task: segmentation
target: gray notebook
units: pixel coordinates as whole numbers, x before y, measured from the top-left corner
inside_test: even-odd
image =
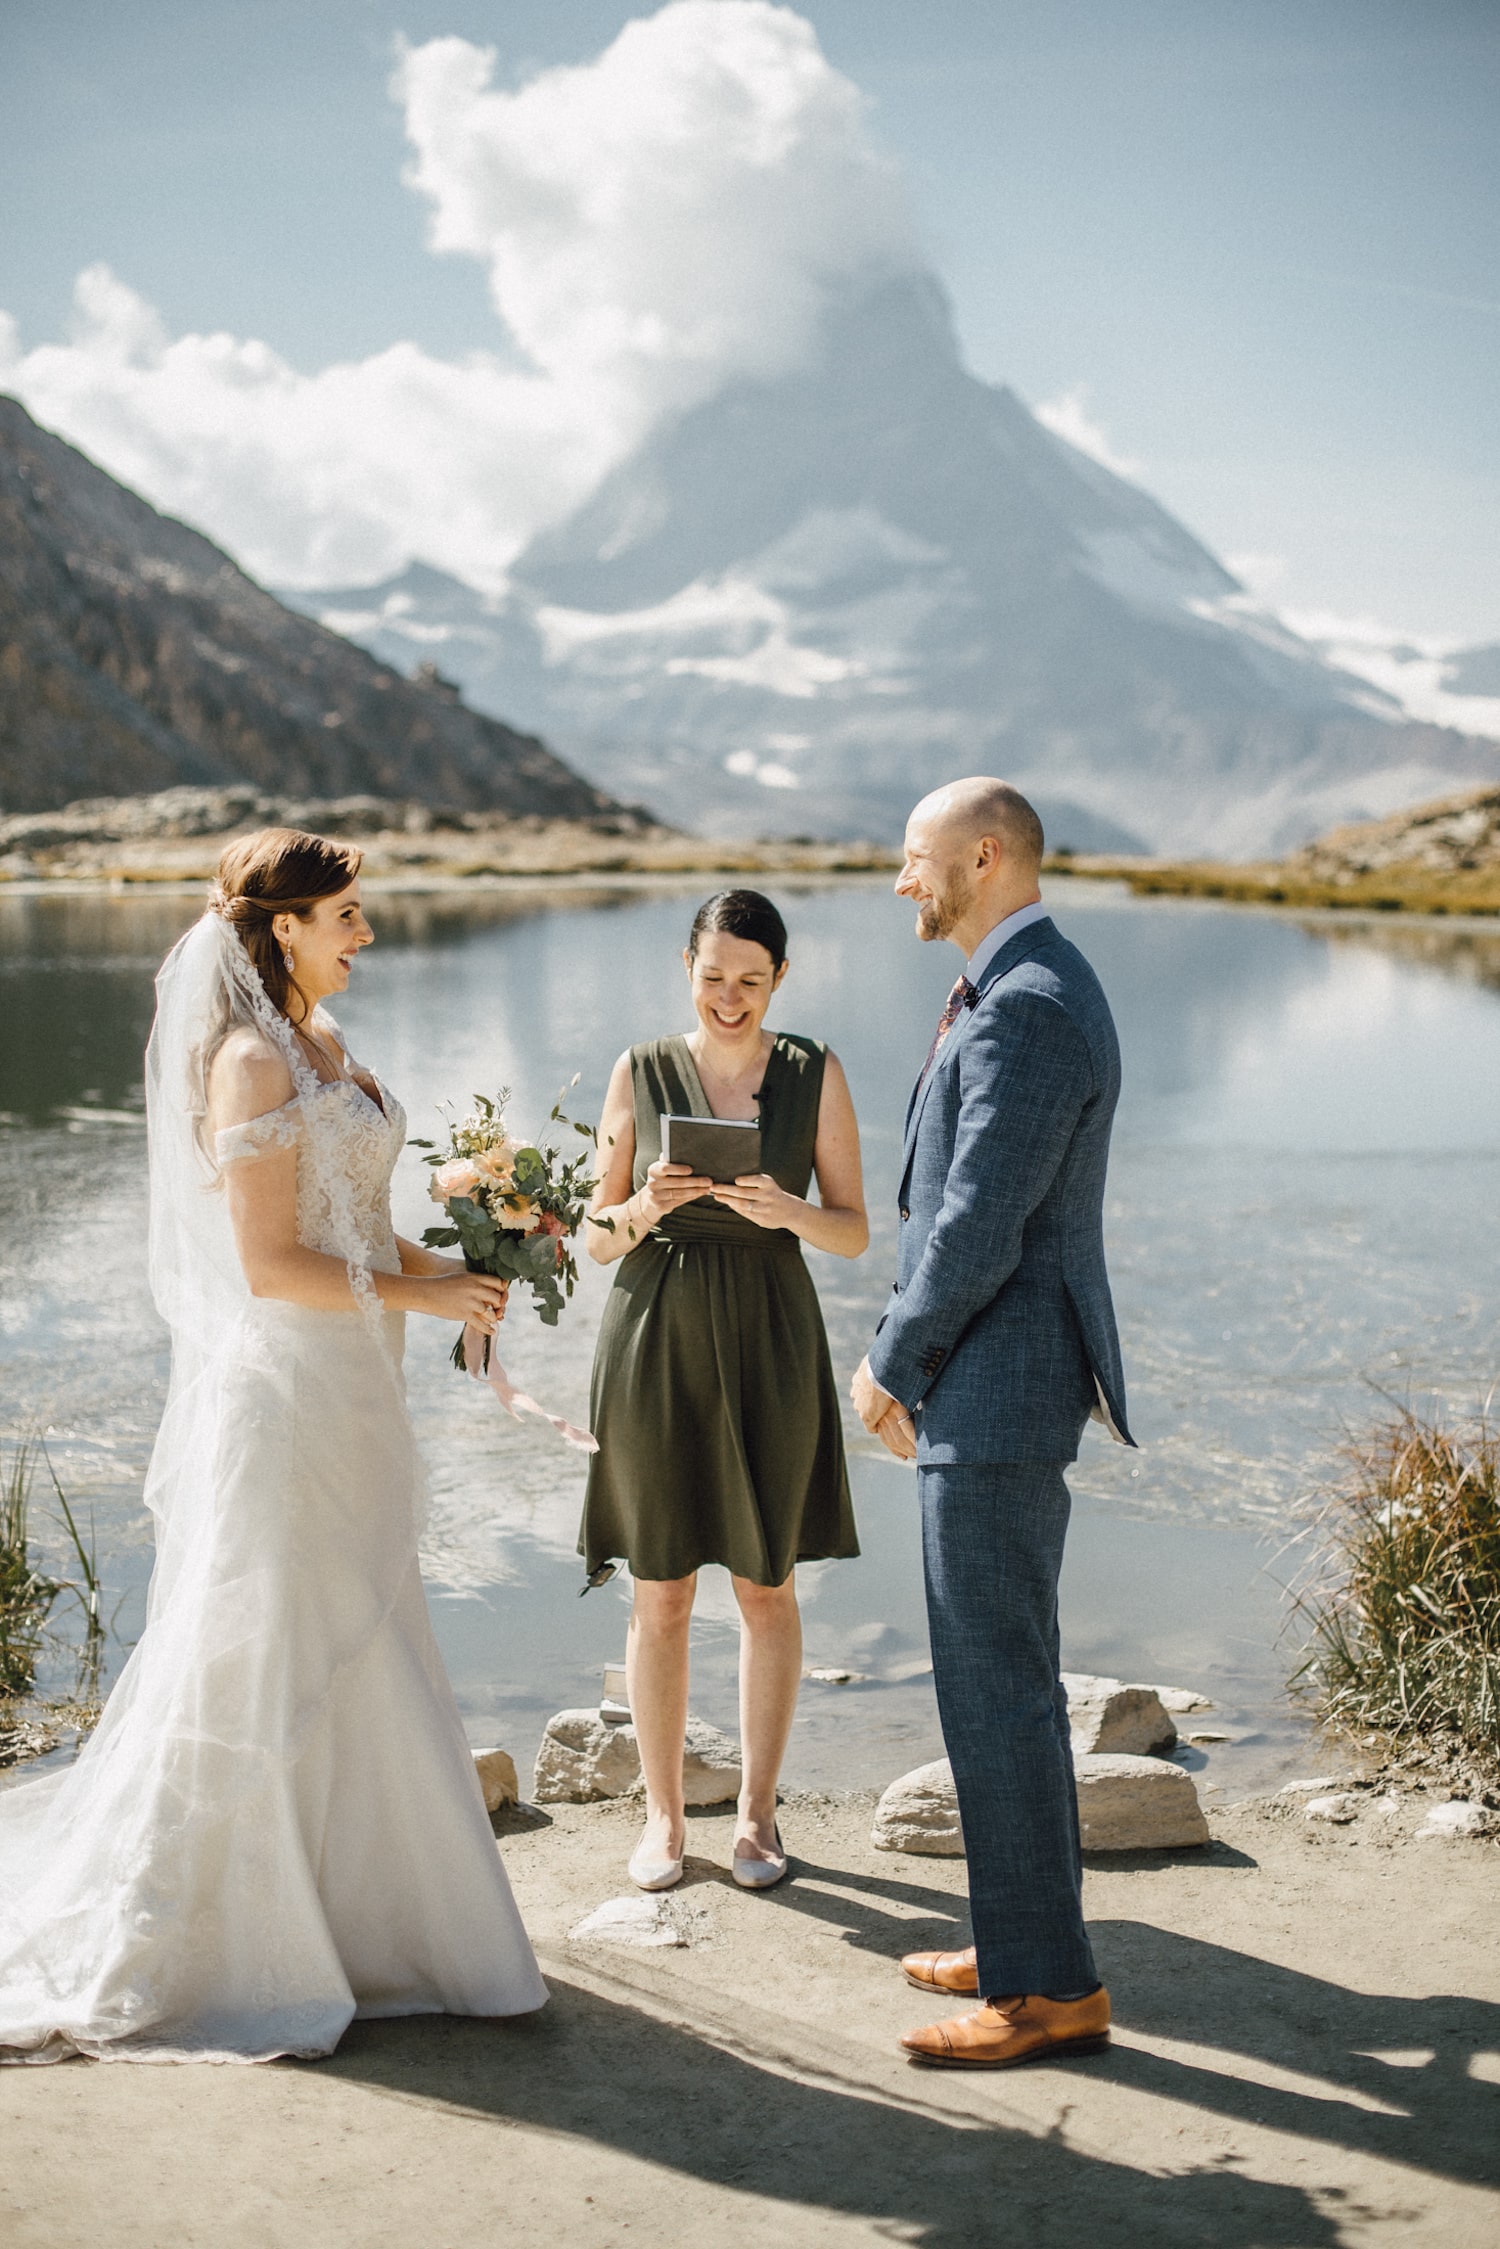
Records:
[[[755,1122],[665,1114],[661,1118],[662,1157],[668,1162],[689,1164],[694,1173],[723,1183],[762,1171],[761,1130]]]

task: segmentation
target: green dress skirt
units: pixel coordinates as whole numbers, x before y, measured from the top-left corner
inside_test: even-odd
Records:
[[[590,1421],[600,1449],[591,1459],[579,1546],[588,1573],[623,1557],[636,1577],[678,1579],[711,1562],[761,1586],[780,1585],[797,1561],[858,1554],[837,1396],[820,1309],[797,1235],[762,1228],[707,1197],[669,1215],[619,1262],[603,1316],[593,1371]],[[775,1041],[761,1090],[762,1167],[790,1194],[805,1195],[812,1172],[826,1049],[816,1041],[782,1034]],[[639,1190],[659,1152],[661,1114],[711,1115],[684,1036],[673,1036],[631,1050],[635,1132],[634,1187]]]

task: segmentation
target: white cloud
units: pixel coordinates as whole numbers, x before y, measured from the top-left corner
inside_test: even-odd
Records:
[[[854,278],[918,262],[899,180],[871,144],[860,92],[827,63],[806,20],[765,0],[675,0],[652,17],[631,22],[593,63],[545,70],[512,92],[493,85],[495,55],[459,38],[438,38],[401,54],[393,84],[413,151],[407,179],[432,205],[432,248],[484,261],[497,310],[526,361],[500,350],[446,362],[403,340],[368,359],[299,374],[265,343],[222,334],[169,336],[152,307],[101,264],[79,275],[70,339],[25,350],[0,314],[0,385],[154,502],[204,527],[261,576],[302,585],[377,578],[416,554],[489,587],[532,532],[569,510],[666,413],[688,406],[737,376],[774,375],[804,354],[827,295]]]
[[[1089,412],[1087,386],[1079,382],[1051,399],[1042,402],[1033,409],[1036,419],[1055,435],[1117,475],[1131,479],[1141,476],[1143,463],[1114,451],[1104,430]]]
[[[431,245],[485,261],[496,306],[527,356],[562,384],[586,377],[602,386],[615,413],[647,419],[711,393],[729,376],[777,374],[803,357],[829,285],[850,274],[916,260],[900,181],[869,143],[863,96],[825,61],[810,23],[764,0],[677,0],[654,17],[631,22],[594,64],[548,70],[514,93],[492,86],[494,55],[454,37],[406,53],[396,77],[414,155],[407,177],[432,202]]]
[[[532,520],[590,488],[604,457],[552,386],[481,355],[450,364],[404,341],[367,360],[300,375],[265,344],[220,333],[167,339],[151,307],[100,264],[79,275],[71,340],[26,352],[0,334],[0,385],[19,395],[41,422],[73,441],[134,489],[219,538],[258,576],[294,583],[372,580],[419,552],[480,583],[495,582]]]

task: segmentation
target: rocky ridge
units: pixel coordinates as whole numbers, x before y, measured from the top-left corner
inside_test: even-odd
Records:
[[[1497,784],[1437,799],[1383,819],[1337,828],[1291,856],[1284,864],[1315,879],[1345,882],[1397,867],[1442,874],[1500,870],[1500,788]]]
[[[1500,788],[1493,783],[1424,803],[1377,820],[1340,826],[1284,859],[1243,864],[1220,861],[1068,854],[1052,863],[1050,872],[1122,878],[1139,894],[1214,897],[1238,903],[1434,914],[1500,915]]]
[[[209,539],[153,509],[72,447],[38,427],[17,400],[0,396],[0,809],[13,813],[46,811],[87,795],[148,793],[187,783],[333,798],[366,792],[466,810],[497,810],[570,819],[619,818],[626,809],[564,765],[539,739],[465,706],[458,688],[431,669],[412,680],[266,593]]]

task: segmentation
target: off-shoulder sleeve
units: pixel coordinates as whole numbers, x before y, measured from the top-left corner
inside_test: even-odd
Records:
[[[227,1040],[213,1064],[210,1081],[211,1111],[216,1124],[215,1153],[219,1166],[282,1152],[295,1146],[303,1129],[300,1104],[292,1091],[291,1073],[284,1058],[255,1034],[236,1030]]]
[[[233,1162],[255,1159],[295,1147],[303,1130],[299,1101],[295,1098],[285,1105],[244,1122],[221,1129],[216,1133],[215,1154],[220,1169]]]

